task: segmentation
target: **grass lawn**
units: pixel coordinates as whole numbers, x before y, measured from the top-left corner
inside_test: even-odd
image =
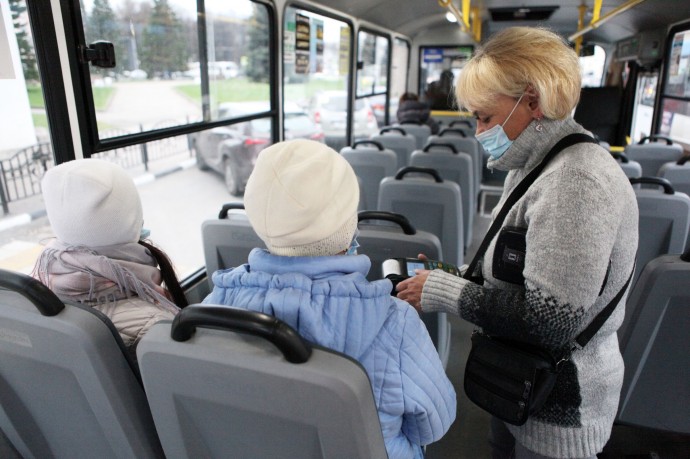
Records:
[[[268,100],[270,95],[268,83],[260,83],[252,82],[244,78],[234,78],[236,79],[214,81],[210,83],[210,90],[212,97],[217,103],[230,102],[238,102]],[[306,83],[292,84],[285,84],[284,91],[286,100],[306,100],[318,91],[327,90],[345,90],[345,80],[318,80],[314,79]],[[200,103],[201,97],[200,83],[177,85],[176,90],[196,103]]]
[[[115,90],[113,87],[94,87],[93,90],[94,103],[96,110],[102,110],[106,108]],[[31,108],[44,108],[44,101],[41,87],[37,85],[27,86],[27,90]]]

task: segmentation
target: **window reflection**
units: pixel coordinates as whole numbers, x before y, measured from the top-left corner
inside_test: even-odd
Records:
[[[287,121],[298,109],[306,114],[310,123],[309,128],[317,140],[321,139],[328,145],[337,150],[346,145],[347,121],[348,82],[350,61],[350,46],[351,28],[347,23],[305,10],[290,7],[286,9],[283,43],[284,93],[285,106],[284,133],[285,138],[293,138],[297,135],[304,136],[308,134],[298,134],[290,128],[291,122]],[[306,125],[306,120],[302,117],[300,123]]]
[[[100,139],[202,121],[206,112],[206,121],[220,119],[219,108],[224,102],[269,101],[269,17],[267,7],[247,0],[235,0],[231,2],[205,2],[205,13],[201,15],[207,32],[200,42],[197,8],[195,0],[130,0],[126,2],[107,0],[84,0],[82,14],[86,44],[101,40],[112,42],[115,48],[117,66],[111,70],[90,66],[92,93]]]

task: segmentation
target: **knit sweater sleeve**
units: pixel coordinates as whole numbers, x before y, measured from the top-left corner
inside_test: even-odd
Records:
[[[530,189],[524,198],[525,211],[524,218],[527,225],[525,266],[523,272],[525,285],[500,288],[483,287],[441,272],[432,272],[423,288],[422,301],[423,311],[444,311],[453,312],[493,334],[525,340],[552,348],[559,348],[576,336],[583,326],[588,310],[596,301],[604,281],[620,218],[621,209],[605,184],[581,168],[562,167],[542,176]]]

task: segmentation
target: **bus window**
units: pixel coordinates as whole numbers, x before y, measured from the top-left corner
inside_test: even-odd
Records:
[[[682,29],[672,34],[667,51],[668,65],[664,67],[664,83],[661,95],[661,115],[658,121],[659,133],[670,137],[686,145],[690,145],[690,23],[685,23],[676,28]]]
[[[323,131],[325,143],[337,150],[347,145],[347,119],[348,85],[350,74],[352,26],[346,22],[306,10],[288,6],[285,15],[283,45],[284,93],[285,105],[292,104],[302,108],[319,130]],[[362,116],[367,117],[366,111],[362,111]]]
[[[397,110],[399,102],[399,98],[406,92],[408,77],[408,73],[410,53],[410,45],[408,41],[396,37],[394,42],[391,65],[390,92],[389,123],[390,124],[397,120]]]
[[[602,86],[606,56],[605,50],[600,45],[593,45],[588,48],[592,51],[587,53],[579,58],[582,72],[582,87],[598,87]]]
[[[356,84],[357,104],[361,108],[355,110],[353,130],[354,140],[365,139],[378,132],[378,127],[385,125],[385,111],[388,88],[388,66],[390,58],[390,43],[389,38],[361,29],[358,33],[358,59]]]
[[[0,124],[12,127],[0,139],[0,202],[2,209],[0,220],[0,268],[26,273],[30,272],[42,247],[37,241],[51,234],[43,225],[31,220],[31,215],[40,214],[41,198],[40,181],[46,169],[53,166],[54,158],[44,100],[43,87],[39,73],[33,38],[30,32],[26,1],[22,0],[0,3],[0,101]]]
[[[462,68],[472,55],[473,51],[473,45],[464,46],[445,46],[439,47],[419,46],[420,61],[419,95],[422,100],[426,100],[434,110],[452,110],[457,109],[452,89],[454,80],[460,73]]]
[[[267,57],[269,46],[268,25],[269,15],[265,6],[246,0],[233,1],[232,6],[214,2],[207,2],[204,16],[206,33],[200,46],[196,1],[164,2],[137,0],[126,2],[114,8],[109,2],[96,0],[84,3],[82,17],[86,44],[101,40],[113,43],[116,57],[116,68],[90,67],[91,94],[98,126],[98,137],[103,139],[174,126],[217,119],[219,105],[226,102],[265,101],[269,99],[268,78],[270,74]]]
[[[636,142],[645,137],[651,135],[654,107],[658,77],[658,71],[650,73],[642,73],[638,78],[635,102],[631,129],[632,141]]]

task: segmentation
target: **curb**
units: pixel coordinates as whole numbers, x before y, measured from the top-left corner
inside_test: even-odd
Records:
[[[191,168],[196,164],[196,158],[192,158],[183,161],[172,167],[155,173],[145,173],[132,179],[137,187],[153,182],[158,179],[177,172]],[[46,209],[39,209],[37,210],[0,219],[0,232],[8,230],[16,227],[25,225],[33,221],[47,216]]]

